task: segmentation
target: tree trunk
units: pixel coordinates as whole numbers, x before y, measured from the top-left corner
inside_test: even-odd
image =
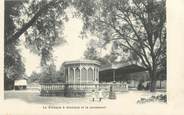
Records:
[[[151,84],[150,91],[153,92],[155,91],[156,87],[156,80],[151,80]]]
[[[150,87],[150,91],[153,92],[155,91],[156,87],[156,78],[155,80],[156,77],[155,72],[151,70],[152,71],[149,71],[150,78],[151,80]]]

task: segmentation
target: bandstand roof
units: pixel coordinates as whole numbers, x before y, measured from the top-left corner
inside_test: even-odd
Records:
[[[79,60],[66,61],[62,64],[64,65],[77,64],[94,64],[100,66],[100,62],[99,62],[95,60],[91,60],[81,59]]]

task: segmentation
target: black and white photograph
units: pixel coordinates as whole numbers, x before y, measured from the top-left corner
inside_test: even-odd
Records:
[[[63,105],[57,107],[62,107],[66,105],[75,105],[80,108],[80,105],[86,105],[88,109],[101,108],[106,109],[109,107],[120,109],[122,107],[117,105],[122,105],[124,109],[128,106],[135,108],[143,106],[150,107],[156,107],[163,106],[168,104],[167,77],[167,41],[166,0],[5,0],[4,3],[4,90],[4,101],[7,103],[16,103],[30,105],[39,105],[43,106],[50,105]]]

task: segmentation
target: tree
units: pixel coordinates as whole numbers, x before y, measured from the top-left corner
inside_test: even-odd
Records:
[[[22,61],[22,55],[21,57],[20,52],[17,48],[20,42],[20,39],[23,35],[25,39],[25,44],[27,48],[28,48],[33,52],[41,56],[41,65],[43,66],[47,65],[47,62],[52,61],[52,54],[51,52],[53,48],[53,46],[63,43],[62,35],[62,31],[58,31],[58,28],[62,28],[63,26],[62,21],[64,20],[63,18],[65,14],[64,9],[68,6],[66,1],[64,0],[54,0],[50,1],[42,0],[39,1],[35,0],[23,0],[25,1],[19,0],[21,1],[15,0],[17,1],[5,1],[5,29],[4,34],[5,32],[4,43],[4,62],[5,68],[4,66],[5,79],[4,81],[5,89],[12,89],[13,83],[15,79],[22,76],[23,75],[25,70],[24,65]]]
[[[40,83],[60,83],[64,82],[64,76],[62,72],[60,71],[56,71],[56,66],[54,64],[50,64],[50,65],[44,67],[44,68],[41,73]]]
[[[157,71],[163,64],[160,58],[163,57],[166,61],[166,13],[165,0],[109,0],[105,0],[95,1],[88,0],[90,1],[84,1],[77,7],[82,14],[84,22],[84,29],[85,33],[90,32],[96,35],[100,38],[105,41],[105,44],[112,42],[116,42],[119,48],[126,49],[130,52],[134,53],[136,58],[138,58],[140,63],[148,70],[151,80],[151,91],[155,91],[156,75]],[[80,9],[81,4],[86,6],[86,9]]]
[[[41,66],[44,66],[50,63],[47,62],[52,62],[53,60],[52,61],[53,56],[52,55],[53,47],[60,44],[65,42],[63,38],[63,34],[62,32],[64,28],[63,21],[67,21],[68,19],[65,10],[72,2],[71,0],[28,0],[20,1],[22,0],[18,1],[5,1],[5,4],[11,4],[7,6],[6,9],[10,9],[12,3],[13,4],[17,4],[17,3],[21,4],[19,9],[16,7],[14,7],[13,12],[18,12],[19,14],[20,15],[15,15],[12,17],[10,17],[12,21],[10,24],[13,24],[11,28],[14,28],[14,32],[7,34],[6,35],[5,40],[5,44],[10,44],[18,42],[23,35],[25,39],[25,46],[31,50],[32,52],[41,56]],[[8,12],[4,14],[8,16]],[[5,29],[5,31],[7,30],[9,29]],[[9,10],[6,11],[9,12]]]
[[[68,6],[66,1],[64,0],[56,0],[50,1],[44,0],[38,1],[32,0],[31,2],[25,3],[24,3],[25,8],[21,10],[22,16],[23,18],[19,18],[18,22],[20,25],[20,29],[17,29],[17,31],[13,36],[14,39],[11,39],[9,42],[12,40],[20,39],[20,35],[24,34],[26,47],[30,49],[32,52],[41,56],[41,66],[47,65],[49,61],[53,61],[52,59],[52,55],[53,47],[57,45],[59,45],[64,42],[62,30],[64,29],[63,21],[67,19],[65,14],[64,9]],[[28,17],[28,19],[26,19],[23,17]]]
[[[133,62],[138,61],[138,58],[134,52],[129,51],[125,48],[121,49],[122,48],[119,48],[118,44],[115,40],[111,45],[112,45],[110,50],[105,47],[106,43],[105,44],[104,46],[104,42],[97,40],[91,39],[89,42],[89,43],[85,52],[84,53],[84,57],[87,59],[96,60],[100,62],[102,66],[103,65],[106,65],[118,63],[126,63],[128,60],[128,62],[132,62],[133,60]],[[108,53],[104,55],[101,55],[103,49],[105,51]]]
[[[63,23],[63,21],[67,21],[67,17],[65,13],[65,9],[69,6],[69,3],[73,2],[70,0],[27,0],[21,1],[15,0],[17,1],[5,1],[5,39],[4,37],[5,45],[5,65],[8,65],[9,61],[10,58],[6,58],[6,56],[15,54],[18,55],[20,61],[18,62],[20,66],[18,67],[23,67],[23,63],[21,61],[21,56],[16,48],[19,44],[20,38],[25,38],[25,46],[31,50],[34,53],[40,56],[41,56],[41,66],[47,66],[52,63],[53,63],[53,57],[52,55],[53,47],[60,44],[64,42],[63,35],[62,37],[62,32],[64,28]],[[10,66],[6,66],[5,69],[5,78],[7,75],[7,71],[11,70],[10,69]],[[11,59],[16,60],[16,56],[11,56]],[[12,80],[16,78],[13,74]],[[17,70],[14,70],[19,73],[21,73]],[[8,86],[8,83],[4,83],[7,84]],[[8,72],[11,73],[13,72]]]
[[[92,41],[91,39],[86,50],[84,53],[84,56],[86,59],[95,60],[99,61],[101,64],[102,65],[106,65],[111,64],[115,62],[116,62],[117,57],[118,57],[116,53],[116,51],[115,53],[113,49],[111,53],[110,51],[110,54],[107,54],[104,56],[99,55],[101,54],[102,47],[101,49],[101,43],[99,41],[95,40],[92,39]]]
[[[15,31],[16,25],[15,27],[14,20],[13,21],[12,17],[19,16],[19,9],[21,9],[22,3],[18,1],[15,3],[5,2],[5,21],[4,25],[5,29],[4,34],[5,35],[4,42],[4,88],[5,90],[10,89],[12,89],[14,84],[14,80],[18,78],[22,77],[25,71],[24,64],[23,65],[21,54],[20,56],[19,51],[16,46],[19,45],[18,42],[19,41],[16,41],[12,43],[8,43],[6,42],[8,35],[10,35],[14,33]]]
[[[42,0],[39,1],[33,0],[29,2],[25,2],[26,5],[23,7],[21,11],[27,18],[20,21],[20,18],[14,18],[13,22],[17,21],[19,26],[15,28],[13,33],[8,34],[5,38],[5,44],[9,44],[18,42],[21,37],[20,36],[24,34],[26,39],[26,46],[34,52],[42,57],[41,65],[44,66],[48,65],[47,61],[52,61],[52,52],[53,46],[57,45],[58,43],[62,43],[62,36],[57,33],[60,33],[57,28],[63,27],[62,22],[65,18],[64,11],[69,5],[73,5],[78,11],[75,16],[82,16],[83,22],[84,20],[84,25],[82,34],[85,35],[87,31],[95,35],[102,40],[104,40],[106,44],[110,42],[116,42],[119,48],[128,50],[134,57],[139,59],[143,66],[147,68],[149,71],[152,83],[151,91],[154,91],[155,86],[156,74],[157,70],[162,66],[158,66],[163,64],[160,57],[166,58],[166,21],[165,0],[99,0],[52,0],[48,1]]]
[[[41,74],[34,71],[33,71],[28,80],[30,82],[28,83],[37,82],[37,84],[40,80]]]
[[[11,34],[7,37],[7,41],[8,43],[13,42],[14,42],[19,39],[21,35],[25,33],[30,27],[34,25],[41,16],[46,15],[46,13],[51,12],[53,13],[53,9],[56,10],[56,9],[60,11],[61,12],[63,12],[63,9],[67,7],[66,1],[62,0],[54,0],[50,1],[46,0],[37,1],[35,0],[31,0],[31,2],[29,2],[25,0],[26,1],[13,1],[15,2],[11,1],[12,2],[7,1],[5,2],[9,2],[11,4],[19,2],[23,4],[24,2],[26,5],[30,5],[27,7],[29,8],[25,7],[21,9],[26,10],[22,12],[25,13],[27,13],[23,15],[26,15],[27,14],[29,19],[28,21],[26,20],[27,22],[24,22],[25,20],[22,20],[22,22],[19,22],[22,24],[20,28],[18,29],[17,27],[17,31],[12,34]]]

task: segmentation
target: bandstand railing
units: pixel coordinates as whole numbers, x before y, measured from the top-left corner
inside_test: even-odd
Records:
[[[114,91],[118,92],[118,91],[122,92],[120,91],[128,91],[128,86],[127,84],[115,83],[116,84],[112,83],[105,83],[91,84],[87,83],[79,84],[61,83],[44,83],[40,84],[41,86],[41,90],[46,90],[59,91],[57,90],[61,91],[65,89],[66,87],[74,90],[85,90],[86,92],[90,91],[94,89],[97,90],[95,89],[109,90],[111,85],[113,86]]]

